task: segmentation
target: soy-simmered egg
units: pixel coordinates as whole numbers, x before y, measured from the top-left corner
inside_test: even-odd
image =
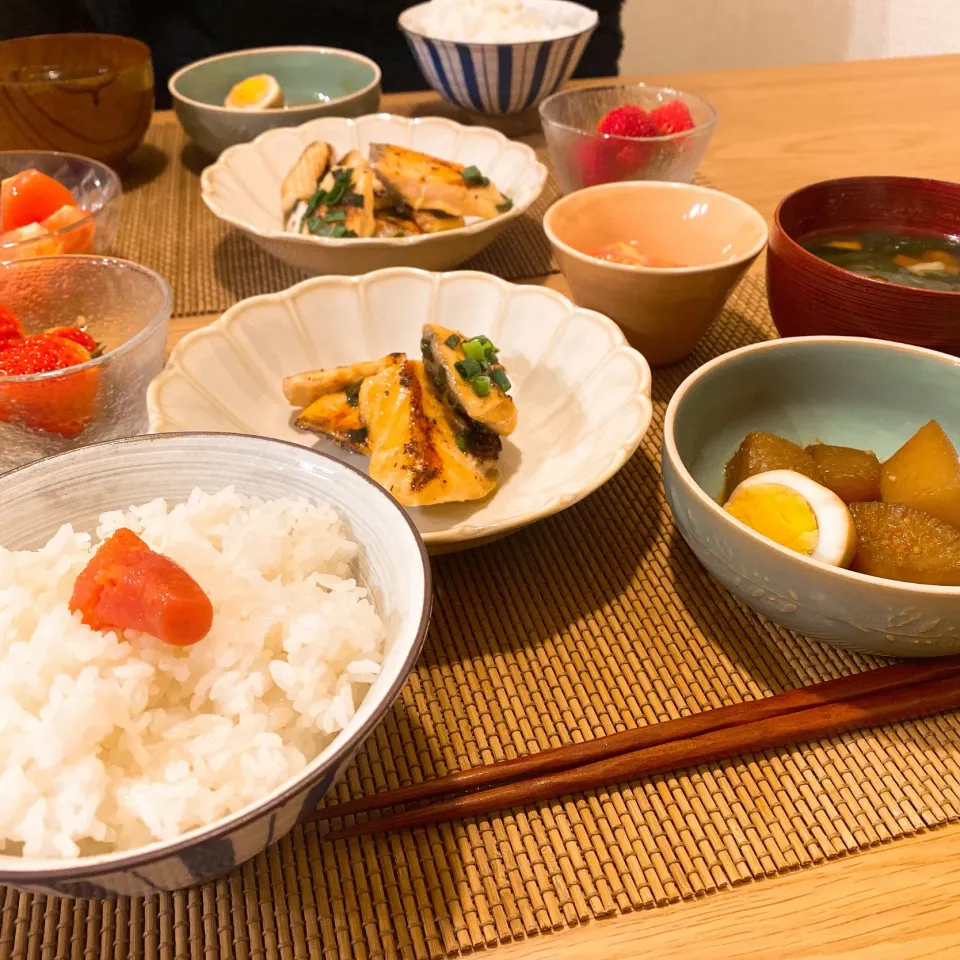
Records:
[[[249,77],[239,82],[232,87],[225,100],[225,106],[239,109],[258,110],[284,107],[284,95],[279,83],[273,75],[263,74]]]
[[[724,509],[738,520],[758,533],[789,549],[835,566],[848,567],[856,550],[856,531],[850,511],[836,494],[808,477],[790,470],[774,470],[749,477],[738,485],[724,505]]]

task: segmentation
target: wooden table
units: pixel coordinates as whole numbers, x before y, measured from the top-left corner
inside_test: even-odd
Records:
[[[782,958],[919,960],[960,957],[960,824],[785,877],[753,883],[704,899],[632,914],[496,949],[497,960],[581,960],[584,956],[618,960],[703,960],[778,960]],[[778,201],[791,190],[815,180],[858,174],[898,174],[953,179],[960,177],[958,120],[960,116],[960,56],[660,76],[643,78],[705,95],[720,110],[720,124],[701,169],[719,187],[751,203],[769,220]],[[383,109],[406,114],[449,112],[432,94],[386,96]],[[171,345],[183,335],[215,317],[181,317],[172,322]],[[562,276],[526,278],[567,292]],[[522,138],[537,145],[540,134]]]

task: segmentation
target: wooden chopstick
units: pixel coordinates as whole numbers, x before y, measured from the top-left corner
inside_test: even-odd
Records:
[[[325,835],[324,840],[344,839],[374,833],[431,825],[450,819],[474,816],[588,790],[749,753],[827,737],[845,731],[888,723],[960,707],[960,676],[954,675],[942,679],[895,687],[850,700],[842,700],[739,725],[730,726],[685,739],[671,741],[610,757],[604,760],[505,785],[374,820],[366,820]]]
[[[760,721],[828,703],[847,700],[915,683],[933,680],[960,673],[959,655],[890,666],[789,691],[759,700],[743,702],[621,732],[604,737],[476,767],[437,778],[319,809],[302,818],[303,822],[328,820],[384,808],[436,799],[449,794],[474,791],[500,784],[582,766],[624,753],[635,751],[737,725]]]

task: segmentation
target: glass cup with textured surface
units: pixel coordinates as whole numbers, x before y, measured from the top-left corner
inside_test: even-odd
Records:
[[[127,261],[89,256],[59,256],[0,263],[0,305],[15,314],[27,336],[62,326],[83,326],[104,351],[88,361],[63,370],[15,376],[0,376],[0,471],[98,441],[140,434],[147,430],[146,389],[163,365],[172,297],[168,281],[152,271]]]
[[[708,102],[694,95],[670,88],[641,84],[620,84],[561,91],[546,99],[538,108],[552,164],[562,191],[567,194],[586,187],[612,182],[635,180],[656,180],[692,182],[698,165],[708,145],[717,121],[716,111]],[[616,136],[598,133],[598,124],[609,111],[630,104],[650,112],[674,100],[680,100],[687,106],[694,124],[692,129],[680,133],[650,137]]]

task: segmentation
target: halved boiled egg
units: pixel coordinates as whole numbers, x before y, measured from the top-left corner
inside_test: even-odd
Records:
[[[251,110],[276,108],[284,106],[284,95],[279,83],[272,75],[262,74],[249,77],[239,82],[232,87],[225,100],[224,105],[233,108]]]
[[[837,495],[808,477],[790,470],[774,470],[749,477],[737,486],[723,507],[728,513],[758,533],[787,548],[828,564],[845,567],[851,562],[856,548],[856,532],[852,517],[847,507]]]

